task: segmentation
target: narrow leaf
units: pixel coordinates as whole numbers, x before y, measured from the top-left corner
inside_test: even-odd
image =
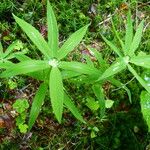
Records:
[[[56,67],[52,67],[52,70],[51,70],[49,83],[50,93],[51,102],[54,114],[55,114],[56,118],[60,124],[61,122],[61,121],[63,110],[64,94],[63,88],[63,84],[60,70]]]
[[[52,57],[53,57],[52,52],[50,49],[51,48],[47,45],[49,44],[47,43],[39,32],[39,31],[34,28],[33,26],[21,19],[14,15],[13,15],[15,19],[15,20],[19,25],[22,29],[27,35],[31,40],[37,47],[48,59]]]
[[[47,61],[33,60],[27,60],[29,61],[24,61],[14,65],[13,67],[10,66],[7,70],[1,73],[0,77],[3,78],[9,77],[22,74],[25,74],[37,71],[42,70],[49,68],[50,68],[50,67]]]
[[[109,67],[102,75],[101,77],[100,75],[100,79],[99,77],[98,81],[101,80],[102,80],[114,75],[123,70],[126,68],[126,65],[122,59],[119,59]]]
[[[119,49],[111,42],[108,40],[102,35],[101,35],[103,39],[110,48],[120,57],[122,57],[123,56]]]
[[[73,102],[65,92],[64,99],[64,103],[66,106],[72,113],[75,117],[76,118],[82,122],[85,123],[84,119],[83,118],[79,112],[77,108],[74,104]]]
[[[0,44],[0,58],[3,53],[3,47],[1,41]]]
[[[124,48],[124,44],[120,37],[119,36],[118,31],[116,29],[113,21],[111,17],[111,21],[113,29],[113,30],[116,36],[119,41],[122,48],[123,49]]]
[[[126,30],[125,41],[124,54],[127,54],[129,52],[133,37],[133,27],[132,22],[131,13],[129,10],[127,20]]]
[[[131,58],[130,62],[135,64],[136,65],[141,66],[146,68],[150,68],[150,55],[147,55],[143,56],[138,56]]]
[[[65,70],[75,71],[76,72],[84,74],[98,74],[99,75],[100,74],[98,70],[95,68],[89,66],[89,65],[78,62],[66,62],[62,61],[59,65],[59,67]]]
[[[58,33],[57,22],[55,16],[55,15],[49,2],[49,0],[47,0],[47,16],[48,32],[48,42],[49,46],[53,53],[53,56],[56,57],[56,53],[58,49]]]
[[[60,73],[62,73],[62,78],[65,79],[71,78],[74,77],[81,75],[82,74],[74,71],[64,70]]]
[[[150,93],[150,88],[146,83],[136,72],[128,63],[128,68],[129,70],[135,77],[144,88]]]
[[[35,122],[35,121],[37,118],[41,110],[42,105],[44,102],[45,97],[47,90],[47,85],[44,83],[42,83],[39,88],[35,95],[35,97],[34,97],[30,113],[28,125],[29,126],[29,130],[31,129]]]
[[[144,20],[142,21],[141,22],[138,27],[132,42],[131,45],[130,49],[128,53],[128,54],[130,57],[134,55],[134,53],[139,46],[139,45],[141,41],[142,33],[144,25]]]
[[[150,93],[146,92],[147,91],[142,91],[141,96],[140,94],[141,103],[140,101],[141,107],[141,111],[146,122],[147,122],[148,128],[149,133],[150,131]]]
[[[58,54],[57,58],[60,59],[64,58],[67,54],[73,50],[81,41],[85,34],[89,25],[87,25],[81,28],[70,36],[60,49],[58,52]]]

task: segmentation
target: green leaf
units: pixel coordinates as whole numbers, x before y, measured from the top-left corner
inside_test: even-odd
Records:
[[[138,48],[141,41],[142,33],[144,25],[144,20],[142,21],[141,22],[138,27],[132,42],[130,48],[130,49],[127,54],[131,57],[133,56],[136,49]]]
[[[138,56],[131,58],[130,62],[135,64],[136,65],[141,66],[146,68],[150,68],[150,55],[147,55],[143,56]]]
[[[120,38],[117,30],[116,29],[113,21],[111,17],[111,21],[114,32],[116,36],[119,41],[122,48],[123,49],[124,48],[124,44],[122,40]]]
[[[60,124],[61,122],[61,121],[63,109],[64,96],[63,85],[62,78],[60,70],[56,67],[52,67],[52,69],[50,73],[50,78],[49,82],[50,94],[51,102],[54,114],[55,114],[56,118]]]
[[[85,34],[89,25],[87,25],[83,27],[78,30],[70,36],[59,50],[58,53],[57,58],[60,59],[64,58],[67,54],[73,50],[81,41]]]
[[[100,74],[98,70],[95,68],[89,66],[89,65],[78,62],[67,62],[61,61],[61,64],[60,62],[59,67],[65,70],[75,71],[76,72],[84,74],[95,74],[99,75]]]
[[[0,58],[3,53],[3,47],[1,41],[0,44]]]
[[[146,92],[147,91],[142,91],[141,96],[140,94],[141,103],[140,101],[141,107],[141,111],[145,120],[146,120],[148,126],[148,130],[150,133],[150,93]]]
[[[88,107],[93,111],[99,110],[98,109],[100,106],[98,101],[95,101],[95,99],[91,97],[90,97],[86,99],[87,103],[86,102],[87,107]]]
[[[48,61],[34,60],[27,60],[29,61],[24,61],[19,63],[15,65],[12,66],[14,67],[10,67],[5,71],[0,74],[0,76],[1,78],[14,76],[16,75],[25,74],[38,71],[41,70],[43,70],[51,67],[49,66]]]
[[[102,87],[102,85],[96,84],[95,83],[92,87],[93,90],[95,95],[97,98],[99,102],[100,108],[100,115],[101,119],[104,117],[105,113],[105,102],[104,91]]]
[[[61,73],[62,73],[62,78],[65,79],[71,78],[74,77],[81,75],[82,74],[74,71],[63,70]]]
[[[64,103],[66,106],[72,113],[75,117],[76,118],[82,122],[85,123],[84,119],[83,118],[79,112],[77,108],[74,104],[73,102],[65,92],[64,97]]]
[[[100,75],[100,79],[99,77],[98,81],[101,80],[102,80],[114,75],[123,70],[126,69],[126,65],[124,61],[121,59],[119,59],[109,67],[102,75],[101,77]]]
[[[83,59],[85,59],[87,64],[88,66],[89,64],[89,66],[94,68],[94,64],[91,59],[90,56],[86,55],[83,55]]]
[[[127,54],[129,52],[133,37],[133,29],[132,22],[131,13],[129,10],[127,20],[126,30],[125,41],[125,45],[124,49],[123,49],[125,54]]]
[[[27,132],[28,126],[25,124],[21,124],[17,127],[19,127],[20,132],[25,134]]]
[[[28,107],[29,109],[29,105],[28,100],[23,98],[24,99],[17,99],[15,103],[13,105],[13,109],[14,109],[19,113],[23,113]]]
[[[58,49],[58,33],[57,22],[55,16],[55,15],[49,2],[49,0],[47,0],[47,17],[48,33],[48,42],[49,46],[53,53],[53,56],[56,57],[56,53]]]
[[[0,68],[2,68],[6,69],[12,67],[14,67],[14,64],[12,62],[8,61],[3,61],[5,62],[0,61]]]
[[[105,107],[107,108],[111,108],[113,105],[114,101],[110,100],[106,100],[105,103]]]
[[[136,72],[129,64],[127,65],[129,70],[135,77],[144,88],[150,93],[150,88],[147,84]]]
[[[45,97],[46,95],[47,89],[47,85],[44,83],[42,83],[39,88],[35,95],[35,97],[34,97],[30,113],[28,125],[29,126],[29,130],[31,129],[35,122],[35,121],[37,118],[41,110],[42,105],[44,102]]]
[[[27,35],[31,40],[37,47],[48,59],[52,57],[53,57],[52,52],[50,49],[51,48],[47,45],[49,44],[47,43],[39,32],[39,31],[34,28],[33,26],[21,19],[14,15],[12,16],[16,19],[15,20],[19,25],[22,29]]]
[[[120,57],[122,57],[123,56],[119,49],[111,42],[108,40],[102,35],[101,35],[103,39],[106,43],[109,47],[110,46],[111,49]]]

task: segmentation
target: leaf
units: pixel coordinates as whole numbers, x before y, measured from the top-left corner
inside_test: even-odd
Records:
[[[89,66],[94,68],[94,64],[91,59],[90,56],[86,55],[84,55],[83,58],[84,59],[86,60],[87,65],[89,65]]]
[[[0,58],[2,56],[3,52],[3,47],[1,41],[0,43]]]
[[[126,68],[126,65],[122,59],[119,59],[109,67],[99,78],[98,81],[101,80],[102,80],[114,75],[123,70]]]
[[[135,35],[131,44],[129,52],[127,53],[131,58],[133,56],[135,51],[138,47],[141,41],[142,33],[144,25],[144,20],[142,21],[141,22],[138,27],[136,31]]]
[[[98,61],[100,66],[100,69],[103,71],[105,71],[108,66],[108,65],[104,59],[102,58],[102,54],[99,52],[94,48],[89,48],[90,52],[91,51]]]
[[[2,72],[0,75],[1,78],[14,76],[16,75],[25,74],[38,71],[40,70],[44,70],[45,69],[50,68],[50,67],[47,61],[35,60],[27,60],[29,61],[24,61],[17,64],[13,65],[13,67],[9,67],[6,71]]]
[[[14,49],[18,43],[19,41],[18,40],[14,42],[10,45],[9,46],[6,50],[4,54],[3,52],[3,58],[7,57]]]
[[[37,119],[38,116],[41,110],[42,105],[44,102],[45,97],[46,95],[47,89],[47,85],[44,83],[42,83],[39,88],[35,95],[34,100],[33,98],[33,102],[31,108],[30,114],[29,116],[29,120],[28,124],[29,128],[28,130],[30,130],[34,124],[36,119]]]
[[[67,94],[65,92],[64,97],[64,103],[66,106],[72,113],[75,117],[76,118],[81,121],[81,122],[86,123],[83,118],[79,112],[77,108]]]
[[[49,44],[47,43],[39,32],[39,31],[34,28],[33,26],[21,19],[14,15],[13,16],[15,20],[19,25],[22,29],[27,35],[30,39],[37,47],[48,59],[52,57],[53,57],[52,52],[50,49],[51,48],[47,45]]]
[[[104,91],[102,87],[102,85],[98,84],[94,84],[92,87],[93,90],[95,95],[97,98],[99,102],[100,108],[100,115],[101,119],[104,117],[105,113],[105,102]]]
[[[63,70],[62,72],[61,70],[62,76],[63,77],[61,78],[66,79],[74,77],[81,75],[82,74],[74,71]]]
[[[129,70],[135,77],[144,88],[150,93],[150,88],[147,84],[136,72],[129,64],[127,65]]]
[[[48,33],[48,42],[49,46],[53,53],[53,56],[56,57],[56,53],[58,49],[58,33],[57,22],[53,11],[51,6],[49,2],[49,0],[47,0],[47,17]]]
[[[13,67],[14,64],[12,62],[8,61],[3,61],[5,62],[0,61],[0,68],[2,68],[6,69],[12,67]]]
[[[113,21],[111,17],[111,21],[114,32],[116,36],[119,41],[122,48],[123,49],[124,48],[124,44],[122,40],[120,38],[117,30],[116,29]]]
[[[102,35],[101,35],[103,39],[106,43],[109,47],[110,45],[110,47],[118,56],[122,58],[123,55],[122,54],[118,48],[111,42],[108,40]]]
[[[100,74],[98,70],[95,68],[89,66],[89,65],[78,62],[73,61],[75,62],[67,62],[61,61],[61,64],[60,62],[59,66],[61,69],[73,71],[84,74],[95,74],[99,75]]]
[[[129,10],[127,18],[126,32],[125,39],[125,45],[124,49],[123,49],[125,54],[127,54],[129,52],[133,37],[133,29],[132,22],[131,13]]]
[[[86,99],[87,103],[86,102],[87,107],[88,107],[93,111],[99,110],[98,109],[100,106],[98,102],[99,101],[95,101],[94,98],[90,97]]]
[[[49,83],[50,93],[51,102],[54,114],[55,114],[56,118],[60,124],[61,122],[62,114],[63,110],[64,94],[63,88],[63,84],[60,70],[56,67],[52,67],[52,70],[51,70]]]
[[[58,53],[57,58],[60,59],[64,58],[67,54],[73,50],[81,41],[85,34],[89,25],[87,25],[83,27],[78,30],[70,36],[59,50]]]
[[[113,105],[114,101],[110,100],[106,100],[105,103],[105,107],[107,108],[111,108]]]
[[[141,66],[146,68],[150,68],[150,55],[147,55],[143,56],[138,56],[131,58],[130,62],[135,64],[136,65]]]
[[[141,95],[140,96],[141,102],[140,100],[141,107],[141,111],[145,120],[146,120],[148,126],[148,130],[150,133],[150,93],[146,92],[147,91],[142,91]]]
[[[28,126],[25,124],[19,124],[18,129],[19,127],[20,132],[25,134],[27,132]]]

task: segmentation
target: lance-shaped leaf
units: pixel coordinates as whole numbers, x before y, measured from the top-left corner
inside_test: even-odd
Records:
[[[59,50],[58,53],[57,58],[60,59],[64,58],[67,54],[73,50],[81,41],[85,34],[89,25],[87,25],[81,28],[71,35]]]
[[[55,114],[56,118],[60,124],[61,122],[61,121],[63,109],[64,96],[63,85],[62,78],[60,70],[56,67],[52,67],[52,69],[50,73],[50,78],[49,82],[50,94],[51,102],[54,114]]]
[[[138,47],[141,41],[142,33],[144,25],[144,20],[142,21],[141,22],[138,27],[136,31],[135,35],[131,44],[130,49],[127,53],[130,57],[133,56],[135,51]]]
[[[34,97],[30,113],[28,125],[29,125],[29,130],[30,130],[35,122],[35,121],[37,118],[41,110],[42,105],[44,102],[45,97],[47,90],[47,85],[44,83],[42,83],[39,88],[35,95],[35,97]]]
[[[0,58],[2,56],[3,52],[3,47],[1,41],[0,43]]]
[[[124,61],[122,60],[124,59],[119,59],[109,67],[102,75],[101,77],[100,75],[100,79],[99,77],[98,81],[101,80],[102,80],[114,75],[123,70],[126,69],[126,65]]]
[[[123,49],[124,48],[124,44],[119,35],[117,30],[116,29],[113,21],[111,17],[111,21],[113,29],[113,30],[116,36],[119,41],[122,48]]]
[[[125,41],[125,46],[123,50],[124,50],[124,54],[127,54],[129,52],[133,37],[133,29],[132,22],[131,13],[129,10],[127,20],[126,30]]]
[[[85,122],[83,118],[79,112],[77,108],[67,94],[65,92],[64,97],[64,103],[66,106],[72,113],[77,119],[84,123],[85,123]]]
[[[58,49],[58,33],[57,22],[55,16],[55,15],[49,2],[49,0],[47,0],[47,17],[48,33],[48,42],[49,46],[52,51],[54,57],[56,57],[56,53]]]
[[[129,64],[127,65],[129,70],[135,77],[144,88],[150,93],[150,88],[146,83],[137,73]]]
[[[64,71],[61,71],[62,75],[62,78],[65,79],[71,78],[74,77],[81,75],[81,73],[73,71],[66,70],[62,70]]]
[[[100,74],[98,70],[95,68],[89,66],[89,65],[78,62],[67,62],[61,61],[59,65],[59,68],[61,68],[65,70],[75,71],[76,72],[84,74],[95,74],[99,75]]]
[[[146,120],[148,126],[148,130],[150,133],[150,93],[146,92],[147,91],[142,91],[141,96],[140,94],[141,103],[140,101],[141,107],[141,111],[145,120]]]
[[[5,71],[1,73],[0,77],[3,78],[9,77],[22,74],[25,74],[37,71],[42,70],[49,68],[50,68],[50,67],[47,61],[33,60],[27,60],[29,61],[24,61],[17,64],[12,67],[11,66]]]
[[[143,56],[138,56],[131,58],[130,62],[135,64],[136,65],[141,66],[146,68],[150,68],[150,55],[147,55]]]
[[[45,41],[43,37],[39,32],[39,31],[34,28],[33,26],[21,19],[14,15],[13,15],[15,19],[15,20],[19,25],[22,29],[27,35],[31,40],[37,47],[48,59],[52,57],[53,57],[52,52],[50,49],[50,47],[49,47],[47,42]]]
[[[12,67],[13,69],[14,65],[12,62],[8,61],[3,61],[5,62],[1,61],[0,62],[0,68],[6,69]]]
[[[117,48],[113,43],[108,40],[102,35],[101,35],[103,39],[106,43],[109,47],[110,46],[111,49],[120,57],[122,57],[123,56],[121,52],[119,51],[121,50]]]

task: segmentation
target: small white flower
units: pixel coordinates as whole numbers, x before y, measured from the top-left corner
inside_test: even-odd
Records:
[[[57,67],[59,64],[59,63],[56,59],[52,59],[48,61],[48,64],[53,67]]]

